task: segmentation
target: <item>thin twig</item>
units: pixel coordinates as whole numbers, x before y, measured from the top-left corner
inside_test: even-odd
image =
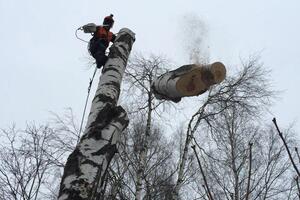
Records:
[[[204,189],[205,193],[207,196],[209,200],[210,200],[210,197],[206,188],[205,185],[202,185],[203,189]],[[204,196],[204,195],[203,194],[203,196]],[[206,199],[206,198],[205,197],[205,199]]]
[[[202,175],[203,176],[204,184],[205,184],[208,195],[209,200],[213,200],[213,198],[208,186],[207,180],[202,167],[201,163],[196,150],[196,146],[194,145],[193,144],[192,148],[194,151],[195,155],[197,159],[198,164]]]
[[[280,131],[276,121],[276,118],[272,118],[274,119],[272,120],[279,134],[279,135],[283,142],[287,152],[294,168],[297,173],[298,177],[300,177],[300,173],[293,159],[290,151],[288,147],[287,143],[284,138],[282,132]]]
[[[300,164],[300,156],[298,150],[298,149],[299,148],[295,147],[296,154],[298,158]]]
[[[299,182],[299,178],[298,175],[295,179],[298,191],[297,194],[300,200],[300,191]]]
[[[247,185],[246,200],[250,199],[249,198],[250,192],[250,183],[251,175],[252,159],[252,147],[253,143],[249,142],[249,165],[248,178]]]

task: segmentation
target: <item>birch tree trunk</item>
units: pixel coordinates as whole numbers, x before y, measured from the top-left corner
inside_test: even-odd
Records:
[[[89,200],[100,199],[100,191],[103,184],[105,175],[110,162],[117,150],[117,143],[119,138],[119,134],[127,127],[129,121],[126,112],[121,106],[117,106],[122,78],[127,64],[127,60],[135,38],[135,33],[125,28],[120,30],[116,39],[110,50],[109,57],[103,69],[95,96],[93,100],[85,131],[77,147],[69,157],[67,161],[61,183],[58,200]]]
[[[226,73],[226,69],[224,65],[220,62],[216,62],[209,65],[199,65],[193,64],[189,65],[185,65],[175,70],[166,73],[154,80],[152,84],[152,88],[157,99],[163,99],[170,100],[175,102],[179,102],[182,97],[191,96],[196,96],[201,94],[208,90],[210,86],[221,82],[225,79]]]
[[[135,200],[142,200],[143,179],[144,174],[146,165],[146,159],[148,151],[148,142],[150,135],[151,131],[152,119],[152,110],[153,110],[152,106],[153,94],[151,88],[150,91],[148,93],[147,108],[148,107],[147,117],[147,121],[144,139],[142,140],[143,142],[141,145],[141,149],[139,153],[139,157],[140,161],[138,168],[137,174],[136,189],[136,194]]]

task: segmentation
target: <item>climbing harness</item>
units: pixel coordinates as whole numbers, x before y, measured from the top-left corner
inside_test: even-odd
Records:
[[[92,77],[91,79],[90,77],[90,80],[88,88],[88,93],[86,99],[84,108],[83,112],[80,126],[79,133],[81,133],[84,120],[85,116],[85,114],[86,110],[89,97],[91,88],[95,75],[97,71],[97,67],[96,66]]]

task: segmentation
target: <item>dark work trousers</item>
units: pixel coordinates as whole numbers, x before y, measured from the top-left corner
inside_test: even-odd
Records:
[[[95,58],[97,66],[97,68],[100,68],[105,65],[106,62],[108,58],[105,54],[106,48],[102,41],[98,39],[98,40],[93,38],[93,39],[90,40],[90,44],[89,48],[91,55]]]

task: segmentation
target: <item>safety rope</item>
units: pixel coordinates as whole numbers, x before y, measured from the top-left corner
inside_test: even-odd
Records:
[[[81,134],[83,122],[85,117],[85,114],[86,110],[89,97],[92,84],[96,73],[98,68],[96,66],[92,77],[90,80],[88,88],[88,93],[86,99],[84,108],[81,121],[79,132],[79,134]]]
[[[86,99],[84,108],[82,116],[80,126],[79,133],[80,135],[82,131],[83,121],[84,123],[85,114],[86,110],[89,97],[91,88],[95,75],[97,71],[97,67],[96,66],[92,77],[90,80],[88,88],[88,93]],[[89,43],[89,41],[84,40],[78,36],[78,30],[83,30],[82,26],[78,28],[77,28],[75,32],[75,35],[77,39],[82,41],[86,43]]]

